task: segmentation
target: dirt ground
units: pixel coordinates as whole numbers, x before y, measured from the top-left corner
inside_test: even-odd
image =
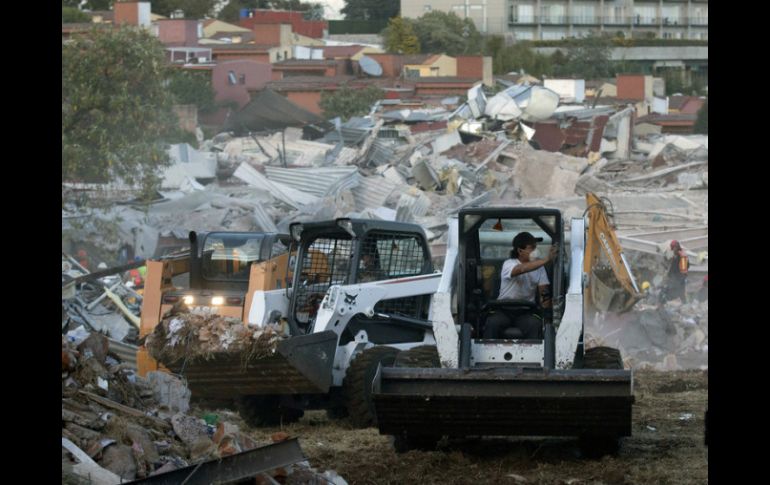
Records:
[[[431,452],[413,451],[399,455],[393,451],[388,437],[380,435],[376,429],[355,430],[345,421],[330,421],[323,411],[310,411],[297,423],[282,427],[250,429],[240,421],[240,427],[261,442],[269,442],[271,434],[281,430],[298,439],[312,466],[320,471],[333,469],[350,484],[434,484],[511,483],[575,485],[593,484],[703,484],[708,482],[708,450],[704,443],[704,413],[707,403],[708,385],[707,372],[698,370],[667,372],[635,370],[634,390],[636,401],[633,410],[633,436],[624,439],[618,456],[592,460],[580,459],[576,441],[571,439],[490,439],[445,443],[439,450]]]

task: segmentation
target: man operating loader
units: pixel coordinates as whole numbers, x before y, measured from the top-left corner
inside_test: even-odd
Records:
[[[497,300],[510,299],[525,300],[536,303],[536,290],[540,296],[540,304],[543,309],[551,309],[550,284],[544,266],[556,257],[559,245],[552,245],[546,259],[537,259],[537,243],[542,241],[542,238],[535,238],[530,232],[521,232],[515,236],[512,242],[511,258],[505,261],[502,266],[500,290]],[[497,338],[506,327],[514,326],[522,331],[524,339],[541,339],[542,322],[541,318],[532,312],[515,316],[511,316],[502,311],[496,311],[487,319],[482,338],[493,339]]]

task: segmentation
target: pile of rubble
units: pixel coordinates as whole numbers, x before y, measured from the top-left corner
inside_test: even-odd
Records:
[[[666,302],[663,306],[643,301],[636,304],[634,311],[620,315],[601,315],[586,325],[586,346],[590,347],[606,345],[620,349],[627,368],[651,368],[664,371],[688,369],[708,369],[708,302],[695,299],[683,305],[679,300]]]
[[[182,478],[195,473],[211,473],[229,458],[240,459],[239,473],[248,473],[248,461],[241,457],[253,459],[253,475],[262,483],[272,483],[277,479],[284,483],[322,482],[342,485],[346,482],[330,470],[322,474],[312,469],[296,443],[286,443],[294,446],[295,461],[291,463],[282,462],[270,467],[270,459],[263,461],[256,456],[263,447],[280,444],[258,443],[232,423],[237,417],[227,411],[190,414],[190,392],[180,379],[165,372],[149,372],[145,378],[138,376],[131,365],[121,362],[112,356],[108,339],[99,333],[90,333],[79,327],[62,337],[62,468],[63,482],[111,485],[162,474],[182,473]],[[290,438],[284,433],[277,433],[271,438],[275,442],[282,442]]]
[[[199,358],[208,359],[219,353],[240,353],[256,359],[274,354],[277,342],[288,335],[286,327],[270,324],[256,328],[244,325],[240,319],[208,313],[192,313],[183,308],[175,308],[164,318],[146,338],[145,346],[151,357],[160,362],[174,362],[185,359],[191,362]]]
[[[591,191],[611,199],[613,221],[633,271],[642,271],[642,280],[665,276],[665,243],[679,238],[694,264],[693,280],[707,274],[708,224],[708,136],[670,135],[634,127],[634,107],[623,105],[562,104],[557,93],[539,86],[512,85],[489,97],[478,85],[467,92],[467,100],[451,111],[446,104],[415,109],[394,109],[390,103],[376,103],[369,116],[340,120],[320,126],[292,127],[238,137],[224,132],[199,144],[199,150],[187,145],[175,145],[168,151],[173,163],[162,173],[162,186],[156,202],[145,208],[126,199],[119,187],[101,192],[125,203],[83,214],[68,206],[63,210],[63,230],[75,231],[74,220],[120,220],[107,252],[128,244],[141,256],[154,257],[184,246],[189,230],[286,232],[292,222],[354,217],[413,222],[425,228],[436,264],[441,264],[446,248],[447,218],[463,207],[493,205],[546,206],[561,208],[565,218],[580,217],[585,209],[584,194]],[[104,231],[81,229],[81,237],[99,245]],[[634,265],[640,255],[656,261],[657,269],[648,264]]]

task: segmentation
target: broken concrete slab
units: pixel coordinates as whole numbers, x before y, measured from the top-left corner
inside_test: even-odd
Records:
[[[434,139],[432,143],[433,153],[436,154],[440,154],[445,152],[455,146],[462,143],[459,133],[456,130],[442,135]]]
[[[422,159],[412,167],[411,174],[421,188],[425,190],[436,190],[441,184],[440,178],[431,165],[424,159]]]
[[[147,373],[145,378],[152,389],[154,399],[161,405],[166,407],[171,411],[177,413],[186,413],[190,407],[191,390],[178,378],[166,372],[152,371]]]

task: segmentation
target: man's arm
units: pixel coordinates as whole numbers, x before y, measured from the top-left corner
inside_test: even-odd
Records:
[[[555,257],[558,250],[558,245],[552,245],[546,258],[541,260],[532,261],[524,263],[520,263],[513,268],[510,274],[511,277],[530,272],[542,267],[549,262]]]

